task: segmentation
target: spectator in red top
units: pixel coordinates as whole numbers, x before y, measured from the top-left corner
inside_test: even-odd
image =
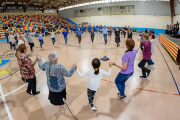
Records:
[[[18,56],[18,63],[20,68],[20,72],[22,76],[22,79],[23,77],[26,81],[27,83],[28,81],[28,87],[26,92],[31,95],[35,95],[39,94],[40,92],[41,91],[36,91],[36,79],[34,66],[36,63],[38,59],[38,55],[37,55],[35,60],[33,62],[27,55],[27,50],[28,50],[26,45],[25,44],[21,44],[20,46],[19,44],[19,50],[20,54]],[[32,94],[31,93],[32,90]]]

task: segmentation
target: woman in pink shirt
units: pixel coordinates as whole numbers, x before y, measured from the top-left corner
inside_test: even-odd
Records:
[[[148,35],[144,35],[143,40],[143,41],[139,39],[139,40],[144,48],[143,49],[143,58],[139,64],[138,65],[142,70],[142,74],[144,75],[140,76],[140,78],[144,79],[148,79],[146,78],[150,75],[151,71],[150,69],[149,71],[149,69],[145,67],[145,65],[150,59],[151,61],[151,42],[147,39],[149,39],[149,36]]]

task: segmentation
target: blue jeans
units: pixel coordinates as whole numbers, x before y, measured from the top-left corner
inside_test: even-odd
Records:
[[[10,49],[12,49],[12,44],[13,43],[9,42],[10,46]]]
[[[56,39],[55,38],[51,38],[52,40],[53,46],[56,41]]]
[[[39,39],[40,45],[41,49],[42,47],[42,46],[44,43],[42,39],[40,41]]]
[[[125,83],[128,79],[130,77],[133,75],[133,72],[128,74],[119,73],[116,78],[115,81],[115,83],[122,97],[123,96],[126,94],[124,94],[125,88]]]
[[[107,34],[103,34],[105,44],[107,44]]]
[[[148,65],[154,65],[154,63],[151,58],[148,62]]]
[[[66,45],[67,43],[67,37],[64,37],[65,43]]]

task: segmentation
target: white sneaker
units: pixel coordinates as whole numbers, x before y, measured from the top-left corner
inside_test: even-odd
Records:
[[[66,45],[67,45],[67,44],[66,43]]]
[[[92,112],[93,111],[97,111],[99,109],[96,107],[91,107]]]
[[[53,46],[55,46],[54,44]]]

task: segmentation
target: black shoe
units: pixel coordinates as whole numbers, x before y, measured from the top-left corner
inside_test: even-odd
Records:
[[[140,76],[141,79],[147,79],[147,77]]]
[[[34,96],[40,93],[40,91],[35,91],[37,92],[33,94]]]
[[[121,101],[125,99],[126,97],[126,95],[123,96],[119,98],[121,99],[118,100],[122,100]]]
[[[32,95],[30,91],[25,91],[30,95]]]
[[[118,93],[116,94],[120,97],[122,97],[120,93]]]
[[[151,74],[152,70],[150,70],[150,71],[147,75],[147,77]]]

